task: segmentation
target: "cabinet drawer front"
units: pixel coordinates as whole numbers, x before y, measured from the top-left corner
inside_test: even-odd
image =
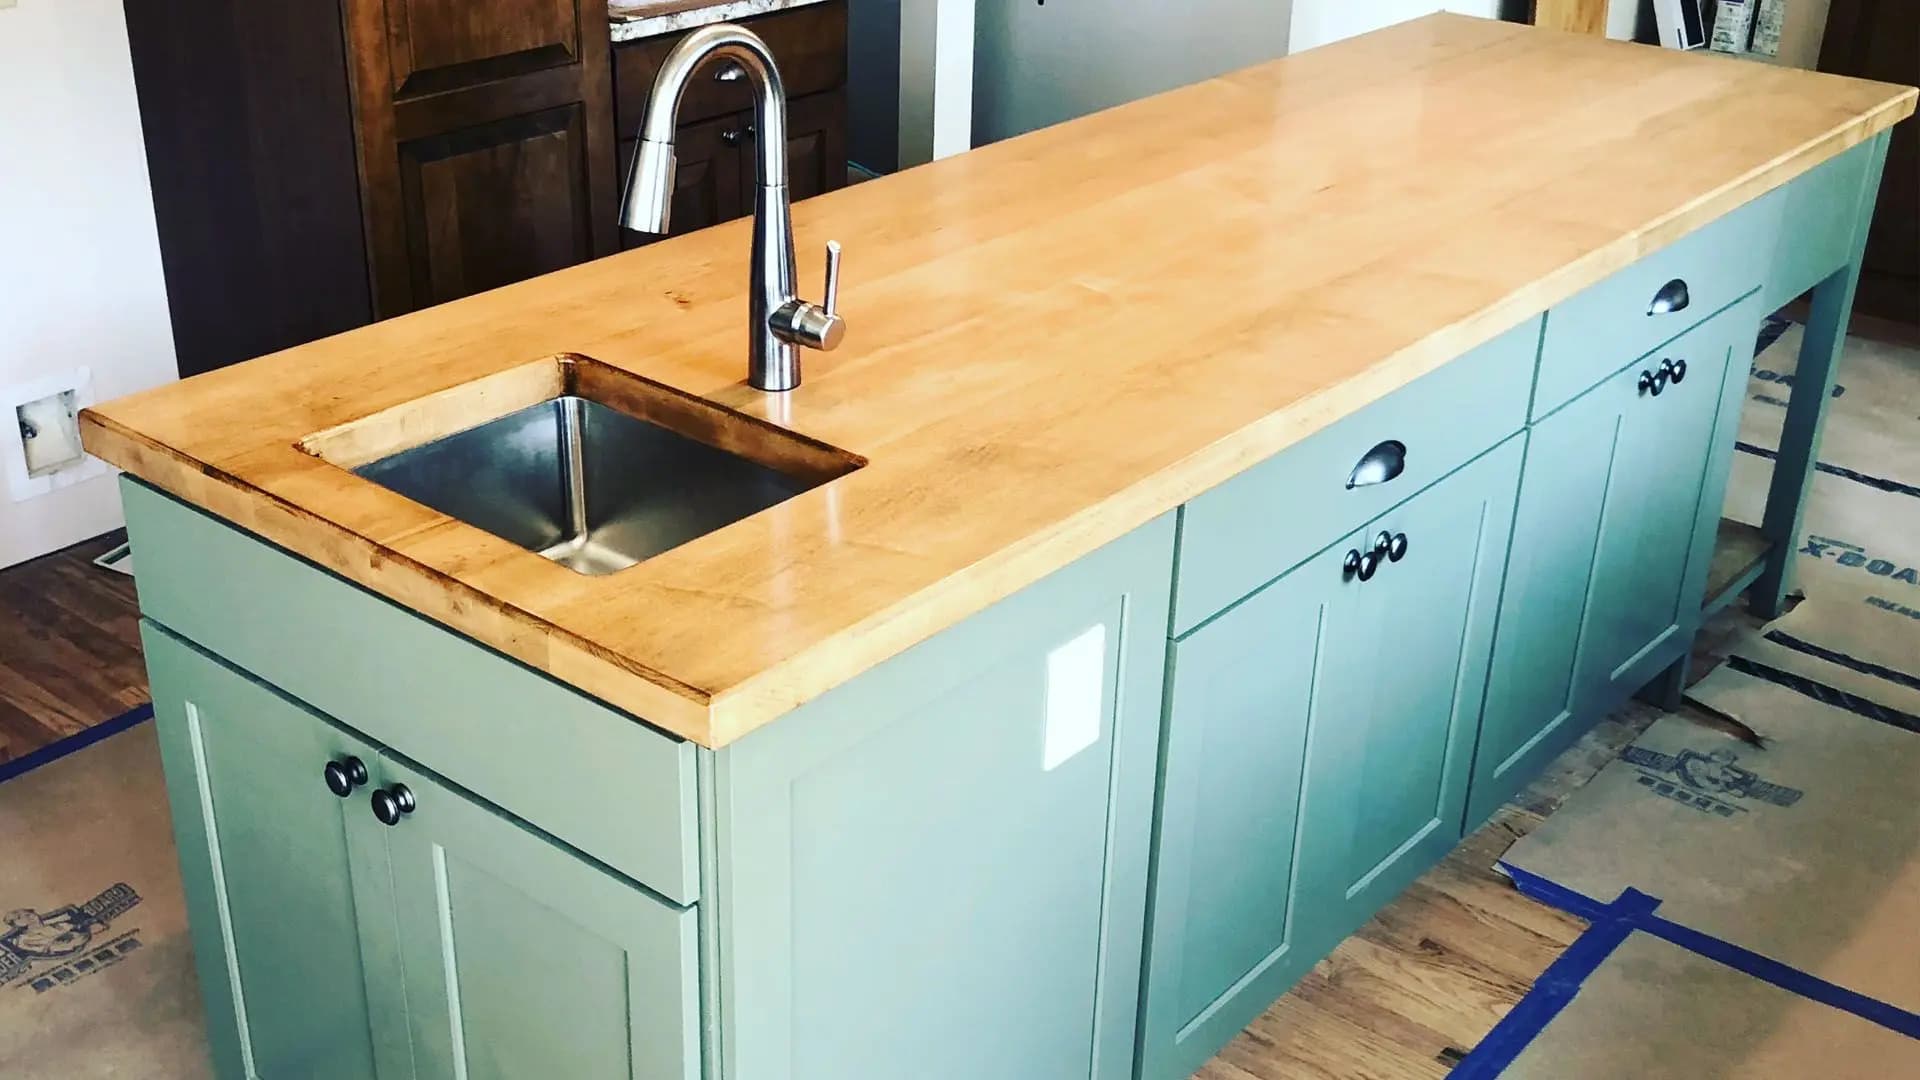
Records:
[[[1846,265],[1853,253],[1856,222],[1864,223],[1872,214],[1860,214],[1862,196],[1870,200],[1875,193],[1863,191],[1873,163],[1873,142],[1858,146],[1810,171],[1771,197],[1780,200],[1779,235],[1765,294],[1765,311],[1772,312]]]
[[[138,586],[142,614],[377,741],[424,762],[457,783],[683,904],[696,900],[698,888],[694,748],[341,580],[262,541],[129,479],[122,486],[130,538],[142,555]]]
[[[1763,283],[1778,231],[1782,200],[1778,191],[1740,208],[1662,250],[1649,255],[1552,309],[1547,315],[1531,418],[1542,418],[1631,361],[1684,332]]]
[[[761,36],[774,54],[789,99],[833,89],[845,84],[847,61],[847,12],[845,0],[829,1],[743,20],[741,24]],[[615,120],[622,136],[632,136],[643,120],[651,90],[663,62],[686,33],[673,33],[614,46]],[[689,123],[753,109],[755,101],[748,80],[721,82],[704,73],[690,81],[681,104],[680,122]]]
[[[1541,320],[1535,318],[1193,500],[1182,509],[1174,633],[1181,634],[1295,565],[1365,521],[1399,503],[1519,430],[1524,423]],[[1384,482],[1348,487],[1361,461],[1378,449],[1382,463],[1400,459],[1404,470]]]

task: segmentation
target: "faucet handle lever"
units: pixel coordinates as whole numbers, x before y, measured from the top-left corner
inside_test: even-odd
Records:
[[[838,304],[842,254],[841,245],[836,241],[829,241],[826,246],[825,298],[822,304],[815,304],[796,298],[790,298],[769,316],[769,326],[774,335],[783,341],[822,351],[829,351],[837,347],[845,333],[845,321],[838,313]]]
[[[826,260],[823,308],[826,315],[830,318],[837,318],[837,313],[842,261],[842,246],[838,241],[830,240],[826,242]]]

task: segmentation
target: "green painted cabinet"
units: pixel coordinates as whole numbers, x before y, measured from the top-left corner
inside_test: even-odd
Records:
[[[414,1071],[421,1080],[508,1080],[536,1076],[698,1080],[700,1072],[695,912],[662,902],[415,768],[384,757],[375,783],[405,787],[417,807],[386,833],[393,897],[391,909],[373,912],[383,931],[389,918],[395,923]]]
[[[1758,322],[1758,306],[1751,296],[1633,362],[1536,424],[1531,431],[1515,524],[1506,594],[1476,758],[1467,825],[1481,821],[1595,720],[1686,655],[1697,622],[1746,366],[1729,362],[1742,349],[1750,350]]]
[[[1301,912],[1295,876],[1307,739],[1324,694],[1322,676],[1339,669],[1335,643],[1344,636],[1338,623],[1359,613],[1338,601],[1350,592],[1340,570],[1346,549],[1360,539],[1357,532],[1176,641],[1170,654],[1163,776],[1157,825],[1147,977],[1142,1006],[1141,1077],[1184,1077],[1193,1071],[1297,979],[1320,953],[1300,938],[1313,916]]]
[[[724,1075],[735,1080],[841,1080],[912,1077],[916,1080],[1126,1080],[1131,1077],[1173,549],[1173,516],[1168,514],[714,754],[719,1008]]]
[[[1341,619],[1317,721],[1310,735],[1301,829],[1301,901],[1315,924],[1308,933],[1329,949],[1444,855],[1458,841],[1508,549],[1524,440],[1516,437],[1364,528],[1359,548],[1368,548],[1367,536],[1387,538],[1397,551],[1404,536],[1404,558],[1381,564],[1372,581],[1348,581],[1353,616]]]
[[[358,923],[363,879],[350,872],[355,864],[377,868],[379,840],[358,819],[360,806],[335,797],[320,779],[328,761],[376,761],[375,749],[146,623],[142,631],[215,1068],[220,1077],[354,1078],[374,1075],[375,1043]]]
[[[1257,1015],[1310,965],[1457,842],[1508,540],[1523,442],[1517,435],[1180,638],[1172,650],[1141,1051],[1143,1078],[1185,1077]],[[1350,553],[1369,562],[1365,577],[1349,569]]]
[[[143,630],[216,1070],[223,1077],[507,1078],[534,1075],[689,1080],[699,1077],[694,912],[662,901],[148,623]],[[384,824],[372,810],[377,792],[410,809]],[[324,771],[331,762],[346,779],[346,795],[333,792]]]

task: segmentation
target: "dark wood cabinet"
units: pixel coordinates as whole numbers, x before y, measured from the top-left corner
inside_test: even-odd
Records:
[[[616,189],[614,177],[609,31],[606,4],[597,0],[343,0],[375,317],[388,317],[560,268],[615,250]]]
[[[618,229],[620,183],[654,78],[681,32],[614,46],[603,0],[128,0],[127,19],[179,366],[191,375],[568,266],[652,239]],[[825,0],[747,20],[772,46],[788,90],[794,198],[806,197],[845,185],[847,1]],[[755,148],[750,88],[702,76],[689,90],[681,115],[674,232],[686,232],[751,213]]]
[[[846,80],[847,0],[830,0],[742,21],[766,40],[778,63],[788,95],[790,189],[793,199],[802,199],[846,186]],[[702,75],[691,83],[682,101],[676,139],[678,171],[669,236],[682,234],[752,213],[758,152],[751,89],[744,81],[725,82]],[[655,78],[666,56],[684,35],[672,34],[614,46],[615,111],[620,133],[619,174],[624,179]],[[632,248],[657,241],[660,237],[621,230],[621,247]]]
[[[605,3],[583,0],[126,0],[127,19],[180,371],[195,374],[612,252],[617,238],[609,27]]]

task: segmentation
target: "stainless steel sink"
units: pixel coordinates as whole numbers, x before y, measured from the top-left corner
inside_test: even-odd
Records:
[[[569,392],[485,423],[355,467],[353,472],[423,504],[535,552],[585,575],[610,574],[780,503],[832,477],[817,468],[784,471]],[[766,427],[745,438],[711,440],[748,447],[792,435]],[[760,423],[734,414],[721,414],[741,426]],[[712,439],[713,423],[701,425]]]

